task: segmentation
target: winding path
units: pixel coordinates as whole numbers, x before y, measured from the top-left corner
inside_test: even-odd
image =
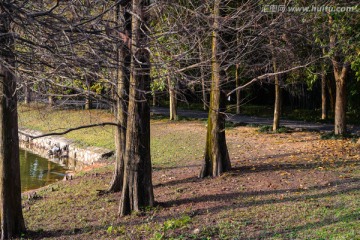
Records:
[[[282,119],[280,121],[280,125],[289,128],[294,129],[314,131],[329,132],[333,131],[335,125],[331,124],[319,123],[314,123],[302,121],[298,121]],[[246,124],[263,125],[272,125],[272,119],[268,118],[257,117],[241,115],[227,114],[227,121],[230,121],[234,123]],[[208,113],[203,111],[188,110],[178,109],[178,115],[184,117],[203,119],[207,118]],[[164,107],[152,107],[151,110],[152,113],[162,115],[169,116],[169,109]],[[353,134],[360,135],[360,126],[356,125],[348,125],[347,127],[349,132]]]

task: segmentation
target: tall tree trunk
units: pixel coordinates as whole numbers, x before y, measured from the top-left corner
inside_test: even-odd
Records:
[[[325,64],[322,64],[321,77],[321,90],[322,108],[322,114],[321,119],[323,120],[327,119],[327,115],[328,111],[327,106],[327,96],[326,91],[327,91],[326,87],[327,83],[326,75],[326,68]]]
[[[177,98],[175,89],[176,89],[175,83],[172,82],[170,76],[167,76],[169,91],[170,107],[170,120],[178,120],[177,109]]]
[[[0,203],[1,229],[1,239],[11,239],[21,235],[25,230],[25,226],[22,212],[21,199],[20,173],[19,152],[18,125],[16,86],[16,79],[13,71],[15,71],[15,57],[13,53],[14,49],[14,40],[10,31],[10,18],[9,13],[1,9],[0,14],[5,16],[0,17],[0,57],[2,61],[0,63],[0,116],[1,120],[0,125]],[[14,69],[9,69],[10,66]]]
[[[329,39],[330,37],[330,50],[334,52],[331,58],[332,63],[333,67],[336,86],[335,112],[334,133],[337,135],[342,135],[346,134],[346,77],[350,64],[342,59],[338,53],[336,47],[336,39],[337,41],[336,33],[331,29]],[[331,28],[333,24],[333,19],[331,15],[328,15],[329,19],[329,24]]]
[[[281,93],[280,80],[278,75],[275,75],[275,97],[274,112],[273,127],[273,131],[277,131],[279,129],[281,112]],[[273,65],[274,72],[276,72],[277,71],[276,60],[274,60]]]
[[[334,71],[336,84],[336,91],[335,112],[335,116],[334,131],[336,135],[342,135],[346,134],[346,76],[348,69],[348,67],[346,63],[345,63],[341,70],[336,67],[334,67]]]
[[[204,68],[201,64],[200,69],[200,76],[201,80],[202,94],[203,108],[204,110],[208,110],[208,102],[206,88],[205,77],[205,73]],[[198,42],[199,48],[198,46],[199,53],[199,57],[201,62],[205,61],[204,60],[203,51],[202,53],[202,48],[200,40],[198,40]]]
[[[238,89],[236,91],[236,114],[240,114],[241,110],[241,91],[242,90]],[[240,83],[239,72],[238,73],[239,69],[239,64],[236,64],[235,76],[236,88],[240,87]]]
[[[130,57],[129,49],[124,45],[117,48],[117,64],[118,62],[116,77],[116,109],[115,114],[116,122],[119,126],[116,127],[115,134],[115,140],[116,158],[114,174],[109,188],[109,192],[119,192],[122,190],[124,174],[124,160],[126,141],[126,136],[127,114],[128,108],[127,106],[129,90],[129,77],[130,79],[128,68],[129,68]],[[120,15],[125,17],[125,7],[118,5],[116,15],[116,22],[120,23]],[[130,32],[129,26],[124,26],[129,28],[125,30]],[[130,21],[130,19],[126,19],[125,21]],[[129,16],[126,17],[130,18]]]
[[[226,142],[225,129],[225,117],[223,113],[226,109],[225,102],[225,95],[221,90],[220,62],[218,58],[219,38],[218,34],[219,28],[220,6],[222,0],[215,0],[214,5],[214,17],[212,39],[212,80],[211,87],[210,104],[208,121],[205,153],[204,160],[201,171],[199,175],[202,178],[209,176],[215,177],[231,169],[231,165]]]
[[[123,186],[119,209],[119,215],[122,216],[129,214],[133,211],[139,211],[145,207],[154,205],[154,199],[152,181],[152,174],[150,150],[150,109],[146,97],[146,93],[150,88],[150,74],[149,53],[147,49],[148,40],[146,36],[146,27],[141,27],[147,22],[143,15],[143,9],[149,5],[149,0],[132,0],[132,11],[134,15],[139,17],[132,17],[132,25],[131,54],[132,54],[130,76],[130,87],[128,113],[125,156],[125,169]]]

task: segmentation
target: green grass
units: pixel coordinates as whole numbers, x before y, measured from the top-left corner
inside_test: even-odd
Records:
[[[44,132],[60,132],[70,128],[97,123],[113,121],[113,118],[111,113],[105,110],[57,110],[49,109],[45,106],[40,105],[29,107],[19,105],[19,126]],[[65,135],[66,138],[74,140],[79,146],[94,146],[114,149],[114,126],[105,126],[103,127],[98,127],[83,129],[71,132]]]
[[[163,131],[162,126],[168,123],[184,125],[192,119],[184,119],[174,122],[170,122],[164,116],[155,115],[152,121],[151,132],[151,145],[152,161],[155,166],[168,167],[178,164],[186,164],[188,154],[191,154],[194,159],[200,159],[203,153],[203,143],[205,140],[204,135],[182,130],[177,130],[170,127],[167,131]],[[34,107],[19,106],[19,126],[27,128],[37,130],[44,132],[53,132],[62,131],[69,128],[96,123],[113,121],[113,117],[110,112],[103,110],[50,110],[42,105]],[[77,145],[82,147],[91,146],[102,147],[113,150],[115,149],[114,140],[114,126],[107,126],[103,127],[97,127],[79,130],[68,133],[63,137],[74,140]],[[194,123],[203,124],[201,120]],[[157,134],[160,130],[162,134]]]

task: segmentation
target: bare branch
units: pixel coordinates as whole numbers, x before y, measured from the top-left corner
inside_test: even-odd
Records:
[[[29,134],[19,130],[18,132],[23,135],[28,137],[32,139],[35,139],[50,136],[55,136],[64,135],[70,132],[82,129],[94,127],[99,127],[99,126],[103,127],[107,125],[114,126],[122,127],[122,128],[124,127],[120,125],[112,122],[105,122],[101,123],[93,124],[80,126],[78,127],[70,128],[62,132],[56,132],[43,134],[35,136]]]
[[[245,88],[261,80],[267,79],[267,78],[276,76],[293,71],[303,68],[305,68],[322,58],[319,58],[315,60],[308,63],[304,65],[297,66],[289,69],[273,73],[267,73],[252,79],[247,83],[234,89],[227,94],[227,96],[231,96],[230,95],[238,90],[244,89]]]

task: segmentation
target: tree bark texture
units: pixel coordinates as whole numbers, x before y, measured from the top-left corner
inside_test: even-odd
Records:
[[[1,239],[11,239],[19,236],[26,231],[22,212],[21,199],[20,173],[19,152],[18,125],[16,86],[16,80],[14,72],[15,64],[15,57],[13,53],[14,49],[14,40],[10,31],[10,16],[6,13],[0,10],[4,15],[0,20],[0,56],[1,60],[0,67],[0,115],[1,119],[0,126],[0,204],[1,230]]]
[[[346,100],[346,75],[348,70],[346,66],[343,66],[341,70],[334,68],[334,71],[336,83],[336,90],[335,111],[335,124],[334,131],[336,135],[342,135],[346,134]]]
[[[346,103],[347,99],[346,92],[346,79],[350,64],[342,59],[337,51],[336,46],[336,42],[337,38],[334,30],[330,30],[330,42],[329,47],[330,45],[330,50],[334,52],[331,58],[334,74],[336,87],[335,110],[334,115],[335,113],[334,120],[334,131],[335,135],[345,135],[347,130],[346,125]],[[333,25],[333,19],[331,15],[329,15],[329,24],[331,28]]]
[[[212,38],[212,77],[210,101],[209,115],[208,119],[205,154],[204,160],[199,177],[203,178],[209,176],[214,177],[219,176],[223,173],[231,169],[231,165],[226,142],[225,129],[225,116],[223,112],[226,110],[225,101],[225,93],[221,91],[220,62],[218,58],[219,39],[218,32],[219,26],[220,8],[221,0],[215,0],[214,5],[214,18]]]
[[[132,12],[141,18],[132,17],[132,28],[131,51],[132,57],[131,61],[130,80],[130,87],[128,113],[126,137],[125,162],[126,169],[125,169],[123,186],[119,209],[119,216],[129,215],[133,211],[140,211],[142,208],[154,205],[154,199],[152,181],[152,175],[150,151],[150,109],[146,97],[146,93],[150,88],[150,75],[149,52],[144,48],[147,46],[146,29],[142,24],[146,24],[146,20],[142,14],[144,9],[150,3],[146,0],[132,0]]]
[[[114,174],[109,188],[109,192],[119,192],[122,190],[124,174],[124,158],[126,142],[126,131],[127,119],[129,86],[129,69],[130,53],[128,49],[125,44],[119,46],[117,50],[117,60],[118,64],[116,76],[116,105],[115,118],[118,125],[115,130],[115,148],[116,158]],[[124,23],[126,30],[130,31],[130,28],[126,22],[131,20],[129,16],[125,16],[125,7],[118,5],[117,9],[116,18],[116,22],[120,22],[120,14],[127,18]]]
[[[204,110],[208,110],[209,103],[208,102],[206,87],[205,78],[205,71],[203,66],[200,66],[200,76],[201,78],[202,94],[203,108]],[[199,44],[199,58],[202,63],[204,60],[203,51],[202,53],[202,48],[200,40],[197,41],[199,41],[198,46]]]

